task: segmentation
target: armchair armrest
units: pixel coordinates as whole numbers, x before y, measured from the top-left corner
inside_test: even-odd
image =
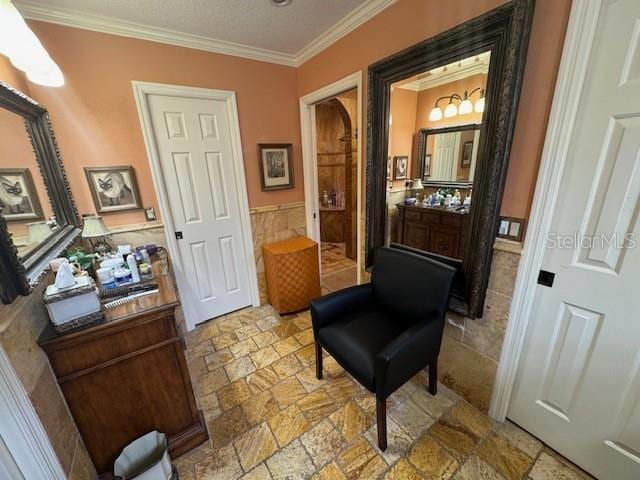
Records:
[[[345,314],[363,307],[374,300],[372,284],[368,283],[351,287],[331,293],[318,299],[311,301],[311,312],[314,335],[317,339],[317,332],[323,327],[331,323],[341,316]]]
[[[427,320],[417,323],[404,332],[385,347],[378,355],[375,362],[375,390],[378,398],[386,398],[416,374],[438,356],[441,343],[444,325],[444,316],[434,316]]]

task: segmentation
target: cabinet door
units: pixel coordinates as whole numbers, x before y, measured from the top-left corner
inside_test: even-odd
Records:
[[[429,246],[428,250],[434,253],[454,258],[460,258],[459,253],[460,233],[459,229],[444,226],[434,225],[431,228],[431,233],[429,241]]]
[[[429,232],[429,227],[425,225],[410,222],[406,222],[404,228],[403,244],[423,250],[425,250],[428,244]]]

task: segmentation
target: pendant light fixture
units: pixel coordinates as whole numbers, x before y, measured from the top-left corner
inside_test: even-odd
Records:
[[[31,82],[50,87],[58,87],[64,85],[64,78],[60,69],[47,52],[41,43],[22,17],[10,0],[0,0],[0,54],[7,56],[13,65],[18,69],[24,71]]]
[[[462,96],[456,93],[438,98],[429,114],[429,121],[440,121],[443,117],[448,118],[454,117],[457,115],[464,115],[472,113],[474,110],[478,113],[484,112],[485,106],[485,90],[479,87],[471,91],[472,92],[464,91]],[[443,112],[437,103],[448,98],[449,102]],[[474,93],[479,92],[479,99],[473,104],[470,98]],[[454,100],[459,102],[458,106],[454,102]]]

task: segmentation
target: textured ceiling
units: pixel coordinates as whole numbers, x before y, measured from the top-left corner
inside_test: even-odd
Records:
[[[276,7],[268,0],[29,0],[16,2],[19,9],[22,3],[36,6],[68,9],[76,13],[84,13],[108,17],[210,38],[228,41],[289,54],[295,54],[367,0],[295,0],[287,7]]]

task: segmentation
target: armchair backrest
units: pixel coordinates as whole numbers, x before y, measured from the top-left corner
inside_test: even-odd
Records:
[[[453,278],[456,270],[445,264],[417,254],[397,249],[382,247],[375,252],[371,283],[372,283],[376,300],[389,310],[398,312],[405,318],[420,320],[430,315],[437,314],[443,315],[448,308]]]

